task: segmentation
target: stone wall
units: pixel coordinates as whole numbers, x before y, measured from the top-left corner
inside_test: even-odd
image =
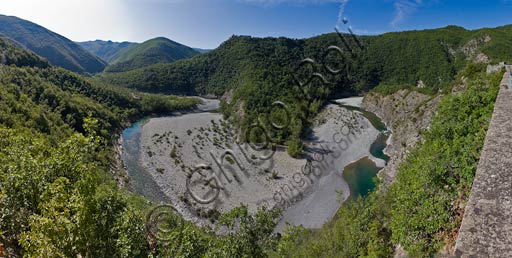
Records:
[[[487,134],[472,188],[471,194],[467,204],[455,248],[455,257],[512,257],[512,91],[510,83],[510,75],[511,69],[509,65],[501,83],[501,84],[493,115]]]

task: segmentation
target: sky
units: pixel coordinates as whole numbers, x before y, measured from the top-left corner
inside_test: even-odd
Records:
[[[233,35],[249,35],[259,37],[279,37],[304,38],[331,32],[337,27],[342,31],[347,31],[348,26],[357,34],[371,35],[394,31],[412,30],[444,27],[448,25],[458,25],[470,29],[499,26],[512,23],[512,0],[377,0],[43,0],[0,0],[0,14],[16,16],[37,23],[74,41],[101,40],[142,42],[155,37],[162,36],[192,47],[212,49]]]

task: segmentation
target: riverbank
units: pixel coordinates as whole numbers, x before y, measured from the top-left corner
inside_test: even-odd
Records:
[[[307,195],[284,211],[283,215],[275,230],[280,233],[287,225],[302,225],[307,228],[320,228],[326,222],[332,219],[343,202],[349,198],[351,190],[348,184],[343,177],[343,171],[345,167],[365,157],[375,161],[381,168],[386,162],[375,157],[370,152],[370,146],[376,140],[380,133],[361,112],[335,104],[329,104],[316,117],[312,136],[306,142],[306,152],[313,160],[312,164],[313,168],[308,178],[312,182]],[[353,106],[361,102],[361,98],[351,98],[350,102]],[[338,103],[346,104],[348,102],[340,99]]]
[[[306,161],[289,157],[285,150],[276,150],[273,154],[269,151],[256,151],[250,148],[248,144],[238,144],[235,138],[235,130],[225,121],[220,114],[205,112],[172,117],[152,118],[142,126],[140,140],[141,145],[140,154],[140,162],[142,166],[151,176],[163,193],[182,214],[185,218],[194,221],[212,219],[219,214],[230,210],[238,206],[242,203],[247,205],[250,211],[255,212],[259,206],[263,205],[272,208],[277,206],[279,201],[274,201],[274,192],[282,187],[284,182],[292,179],[293,173],[300,170]],[[218,179],[217,183],[222,189],[216,197],[217,189],[204,184],[200,172],[212,178],[214,173]],[[202,164],[207,165],[211,170],[196,170]],[[192,182],[187,189],[187,180],[190,176]],[[272,155],[267,159],[260,158],[267,155]],[[224,153],[232,154],[221,158]]]
[[[154,201],[171,203],[180,213],[186,219],[200,225],[212,225],[218,215],[242,204],[247,205],[250,211],[255,212],[260,206],[285,209],[284,214],[276,230],[281,231],[287,222],[293,225],[301,224],[308,228],[318,228],[333,217],[340,206],[350,195],[351,189],[343,177],[343,172],[345,167],[366,157],[374,162],[378,168],[385,166],[385,161],[372,155],[370,148],[381,134],[360,110],[340,105],[362,106],[362,98],[358,97],[327,105],[317,116],[314,122],[313,133],[305,141],[305,153],[302,159],[291,158],[284,148],[278,148],[274,151],[252,149],[250,145],[237,142],[235,129],[217,113],[206,112],[218,108],[218,100],[206,100],[195,112],[148,119],[143,123],[135,124],[140,128],[130,128],[123,132],[125,153],[124,158],[128,168],[128,173],[133,182],[132,189],[137,193],[145,196]]]
[[[439,104],[441,99],[441,95],[432,96],[409,90],[401,90],[392,94],[384,96],[377,93],[370,93],[364,98],[362,107],[380,117],[391,133],[387,141],[387,146],[383,152],[390,157],[385,168],[379,173],[379,177],[383,180],[384,185],[389,185],[394,182],[399,164],[405,159],[409,151],[415,147],[422,140],[421,132],[428,129],[430,125],[436,109]]]
[[[118,186],[123,187],[135,192],[140,193],[141,189],[135,189],[131,184],[131,177],[126,164],[127,162],[125,152],[125,143],[123,136],[130,128],[134,129],[142,126],[145,122],[149,121],[149,117],[134,120],[133,122],[127,122],[123,130],[119,130],[112,148],[112,164],[110,167],[110,171],[116,181]],[[213,111],[218,110],[220,106],[220,102],[218,99],[202,97],[194,97],[201,101],[194,110],[176,111],[167,115],[176,116],[191,113],[195,113]],[[129,159],[133,158],[137,159],[139,158],[132,155]],[[155,198],[151,198],[149,199],[155,200]]]

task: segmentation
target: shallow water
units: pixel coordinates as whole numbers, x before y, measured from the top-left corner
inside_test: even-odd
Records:
[[[343,176],[349,186],[351,192],[350,199],[367,196],[366,195],[371,191],[375,189],[375,179],[378,173],[382,168],[378,167],[370,158],[366,157],[344,167]],[[387,146],[387,141],[390,135],[385,125],[379,117],[373,113],[360,108],[354,108],[362,113],[368,119],[375,128],[381,132],[377,139],[370,145],[370,153],[375,157],[389,162],[390,157],[385,154],[384,150]]]
[[[366,157],[346,166],[343,172],[343,177],[349,185],[351,194],[350,197],[352,199],[365,196],[376,187],[375,180],[374,180],[377,174],[380,170],[372,160]]]
[[[133,191],[138,194],[144,196],[153,201],[158,202],[165,202],[169,201],[165,194],[162,192],[153,178],[141,165],[139,161],[140,157],[140,139],[142,126],[145,120],[143,119],[136,123],[134,123],[131,127],[124,129],[122,135],[123,139],[122,144],[124,150],[121,157],[127,170],[128,175],[130,178],[130,186]]]
[[[150,118],[143,118],[128,128],[124,129],[122,133],[122,138],[123,152],[121,157],[127,170],[128,175],[130,178],[130,187],[132,191],[149,199],[156,202],[170,202],[170,198],[163,193],[151,174],[146,171],[141,164],[140,160],[141,146],[141,132],[143,124]],[[206,99],[198,97],[203,103],[199,104],[195,112],[205,112],[218,109],[220,105],[220,101],[215,99]]]
[[[389,133],[381,133],[377,139],[375,141],[370,147],[370,153],[375,157],[381,159],[385,161],[389,161],[390,157],[385,154],[384,151],[387,145],[387,141],[389,137]]]
[[[153,201],[160,202],[170,202],[170,198],[160,190],[152,175],[143,168],[140,161],[141,135],[142,126],[147,119],[143,119],[123,131],[123,147],[124,149],[122,157],[124,163],[127,168],[128,174],[131,180],[131,187],[134,192],[144,196]],[[359,196],[364,196],[376,187],[373,179],[381,168],[377,168],[373,161],[366,157],[343,168],[339,169],[336,178],[322,178],[333,183],[338,179],[341,181],[334,184],[334,188],[339,188],[345,178],[348,184],[352,198]],[[381,133],[373,143],[368,147],[372,156],[386,161],[390,158],[382,152],[386,146],[386,142],[388,135],[384,124],[376,115],[358,108],[357,111],[362,112],[375,128]],[[213,103],[207,103],[197,112],[203,112],[218,107]],[[342,205],[334,199],[334,204],[325,202],[325,207],[338,207]],[[314,191],[328,191],[335,192],[335,189],[317,189]],[[333,216],[336,212],[337,208],[333,209]],[[340,175],[343,169],[343,179]],[[299,217],[304,212],[296,214]]]

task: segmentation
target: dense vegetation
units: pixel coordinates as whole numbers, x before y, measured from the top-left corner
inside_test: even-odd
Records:
[[[423,85],[423,92],[434,94],[450,86],[456,75],[469,61],[488,58],[493,62],[511,60],[512,45],[504,43],[512,38],[512,26],[470,31],[460,27],[451,26],[441,29],[392,33],[375,36],[359,37],[360,45],[348,35],[344,35],[351,48],[349,52],[337,33],[327,34],[307,39],[299,40],[284,38],[255,38],[244,36],[234,36],[225,42],[218,48],[206,54],[168,64],[161,64],[123,73],[110,73],[101,75],[102,79],[113,84],[149,92],[180,94],[213,94],[219,96],[225,95],[232,97],[223,107],[223,113],[234,120],[244,130],[254,123],[261,113],[271,113],[271,102],[278,100],[285,102],[292,115],[290,126],[281,131],[277,141],[291,144],[294,156],[300,154],[299,136],[303,135],[311,119],[327,98],[356,95],[380,85],[393,85],[393,90],[406,87],[414,88],[418,85]],[[326,81],[318,76],[313,77],[312,85],[305,87],[297,87],[299,82],[305,82],[312,72],[320,73]],[[327,47],[337,46],[344,50],[340,53]],[[311,58],[314,62],[299,64],[305,58]],[[340,71],[334,75],[325,67]]]
[[[76,43],[91,53],[95,55],[100,58],[107,63],[110,63],[119,51],[127,47],[137,44],[138,43],[126,42],[114,42],[110,41],[94,40],[96,41],[76,42]]]
[[[40,57],[36,54],[32,52],[27,50],[23,50],[15,45],[15,43],[10,41],[10,39],[6,38],[0,38],[0,64],[6,65],[10,65],[27,66],[44,68],[49,67],[49,63],[45,60]]]
[[[118,188],[109,171],[113,135],[128,119],[146,114],[167,112],[194,107],[198,100],[159,95],[143,94],[110,86],[59,68],[49,67],[27,67],[27,57],[32,57],[31,53],[8,44],[0,49],[0,53],[17,53],[20,58],[7,58],[12,66],[0,65],[0,184],[0,242],[8,257],[196,257],[264,257],[266,252],[274,248],[277,240],[272,234],[278,211],[263,211],[251,216],[245,207],[238,208],[220,218],[220,224],[237,231],[218,237],[211,230],[199,228],[179,217],[169,218],[169,222],[178,220],[181,226],[157,236],[146,230],[146,216],[153,206],[145,200]],[[28,65],[38,64],[39,60],[35,58]],[[161,238],[172,240],[163,242]]]
[[[511,26],[469,32],[459,27],[388,34],[360,38],[363,46],[341,56],[327,50],[328,45],[341,45],[337,34],[329,34],[305,40],[233,37],[214,51],[185,60],[138,69],[125,73],[103,74],[102,79],[85,77],[63,69],[50,66],[46,61],[6,40],[0,40],[0,52],[4,64],[0,66],[0,239],[12,256],[45,257],[386,257],[391,255],[395,246],[400,245],[414,257],[431,257],[445,244],[451,244],[461,218],[461,206],[467,199],[502,74],[485,76],[481,66],[469,65],[462,75],[468,78],[466,90],[459,95],[445,95],[429,131],[424,133],[425,142],[411,153],[399,169],[396,183],[384,192],[375,192],[342,206],[336,219],[317,232],[292,227],[280,238],[272,232],[279,212],[263,210],[251,215],[244,205],[221,216],[218,223],[226,234],[216,235],[214,229],[200,228],[175,216],[166,217],[167,228],[156,235],[146,229],[148,215],[154,205],[119,188],[109,172],[113,136],[124,125],[136,117],[194,107],[198,100],[170,96],[140,93],[129,89],[112,86],[108,82],[154,93],[205,94],[230,95],[230,101],[222,103],[222,111],[245,130],[258,121],[267,129],[274,142],[286,142],[292,155],[299,155],[302,147],[300,137],[311,119],[329,97],[357,94],[378,85],[383,92],[396,90],[391,86],[414,87],[420,79],[427,85],[423,90],[432,94],[449,92],[456,74],[481,51],[494,62],[511,59],[507,38],[511,35]],[[285,102],[289,116],[287,127],[281,130],[269,127],[271,119],[282,120],[283,111],[274,111],[271,104],[277,100]],[[325,77],[314,76],[309,85],[296,86],[307,79],[312,67],[297,65],[297,61],[307,57],[316,59],[315,69]],[[342,69],[340,73],[330,73],[321,63]],[[19,22],[21,31],[26,23],[10,16],[2,19]],[[342,58],[341,66],[335,62]]]
[[[130,46],[119,50],[112,58],[108,67],[104,70],[107,72],[120,72],[127,71],[162,63],[170,63],[182,59],[188,58],[200,54],[196,50],[163,37],[152,39],[139,44],[133,44]]]
[[[4,91],[2,104],[6,107],[2,110],[3,124],[10,127],[29,119],[21,119],[8,116],[13,103],[8,103],[14,93],[13,101],[20,101],[20,97],[34,103],[33,105],[23,104],[24,115],[32,118],[37,117],[41,120],[33,125],[38,127],[46,125],[47,130],[58,130],[59,125],[65,124],[80,132],[84,132],[82,124],[84,119],[91,115],[98,118],[102,131],[101,136],[108,138],[124,123],[130,119],[154,113],[165,113],[180,109],[191,109],[198,101],[194,99],[183,99],[172,96],[168,96],[149,94],[142,94],[118,88],[85,78],[60,68],[49,68],[45,69],[33,68],[20,68],[3,66],[1,71],[2,75],[0,79],[4,86]],[[32,106],[40,108],[37,110],[31,110]],[[19,111],[12,114],[19,115]],[[45,121],[51,117],[52,121]],[[60,119],[55,118],[56,114]]]
[[[454,26],[431,30],[398,32],[372,36],[359,37],[363,50],[348,35],[344,36],[355,53],[350,55],[339,37],[333,33],[302,40],[282,38],[254,38],[246,36],[234,36],[225,42],[218,48],[204,55],[166,65],[158,65],[123,73],[105,74],[104,78],[118,85],[151,92],[162,92],[210,94],[221,95],[227,90],[243,87],[250,76],[272,77],[281,83],[288,76],[295,76],[298,62],[304,58],[313,58],[318,64],[333,63],[331,58],[325,58],[326,53],[336,54],[332,51],[327,53],[327,48],[332,45],[338,46],[345,51],[345,56],[334,56],[345,66],[331,65],[345,69],[337,79],[332,81],[335,85],[333,93],[341,93],[351,89],[357,92],[374,87],[379,84],[399,84],[416,86],[419,79],[434,92],[442,86],[449,85],[457,72],[464,67],[468,59],[474,58],[478,53],[482,53],[495,63],[502,61],[512,61],[509,41],[512,36],[512,25],[492,29],[468,30]],[[319,70],[325,77],[328,71]]]
[[[469,77],[465,91],[459,95],[444,95],[429,131],[424,133],[424,144],[411,152],[398,169],[396,181],[388,191],[375,191],[367,197],[358,199],[343,206],[338,213],[337,219],[328,224],[319,232],[311,232],[298,228],[291,229],[291,234],[285,237],[281,243],[278,254],[285,257],[392,257],[395,245],[400,245],[409,253],[410,257],[433,257],[445,245],[452,246],[462,218],[464,206],[468,198],[487,130],[491,117],[501,78],[503,73],[489,75],[472,65],[464,75]]]
[[[1,97],[0,138],[0,217],[0,242],[7,248],[8,256],[45,257],[262,257],[277,244],[277,239],[272,234],[278,211],[263,211],[251,216],[244,206],[220,217],[220,225],[238,229],[224,236],[216,236],[213,231],[200,228],[175,216],[172,220],[180,220],[180,226],[157,238],[145,229],[146,217],[152,206],[144,200],[118,188],[108,171],[111,162],[109,138],[125,117],[143,112],[168,111],[178,108],[184,109],[193,105],[197,101],[172,98],[165,96],[142,95],[140,100],[133,99],[129,94],[119,93],[103,85],[93,85],[79,76],[61,69],[18,68],[2,66],[0,84]],[[173,240],[162,242],[161,238]]]
[[[94,73],[103,71],[105,64],[103,61],[88,52],[68,39],[31,22],[17,18],[18,17],[0,15],[0,33],[28,49],[45,58],[53,65],[62,67],[72,71],[83,73]]]
[[[376,192],[341,207],[336,220],[328,224],[319,232],[310,232],[300,228],[292,228],[280,239],[272,233],[278,213],[265,211],[250,215],[244,206],[221,216],[219,225],[238,229],[226,235],[216,236],[213,231],[199,228],[174,216],[167,219],[172,227],[157,238],[144,229],[145,217],[150,208],[146,202],[117,188],[107,173],[106,149],[103,130],[116,121],[103,105],[83,95],[75,100],[70,93],[79,89],[77,82],[81,77],[59,69],[3,67],[9,75],[1,80],[4,115],[0,121],[0,146],[3,150],[0,156],[0,208],[3,215],[0,221],[1,241],[11,248],[21,248],[26,257],[82,256],[103,257],[363,257],[386,257],[391,255],[394,245],[400,244],[415,257],[430,257],[449,241],[460,224],[461,204],[467,199],[488,124],[490,120],[501,74],[486,76],[480,72],[465,73],[469,78],[465,92],[458,96],[448,95],[444,97],[430,130],[424,134],[425,144],[412,152],[399,169],[397,181],[385,195]],[[103,94],[86,91],[91,97],[101,99],[113,107],[125,98],[99,98]],[[72,118],[74,114],[85,114],[85,117]],[[33,87],[43,83],[41,90]],[[55,107],[51,103],[64,103]]]

